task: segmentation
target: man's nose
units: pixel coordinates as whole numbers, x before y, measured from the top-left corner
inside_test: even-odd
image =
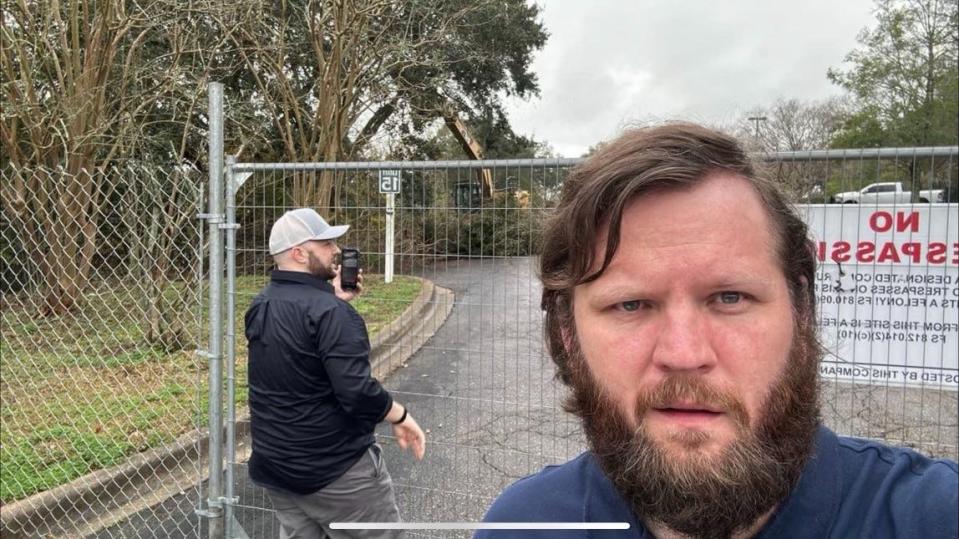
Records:
[[[661,325],[653,351],[652,361],[656,367],[665,371],[683,371],[705,373],[711,370],[716,365],[717,357],[712,345],[707,313],[692,304],[669,307],[662,314]]]

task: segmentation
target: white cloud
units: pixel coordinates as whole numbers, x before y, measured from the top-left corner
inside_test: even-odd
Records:
[[[691,0],[599,1],[547,0],[540,3],[550,39],[532,64],[540,79],[541,97],[527,102],[513,100],[507,106],[515,130],[550,143],[560,156],[579,156],[597,142],[615,135],[626,124],[663,119],[686,119],[715,123],[729,123],[750,107],[770,104],[781,96],[811,100],[839,94],[840,90],[825,79],[829,66],[840,66],[846,53],[856,46],[855,38],[859,30],[873,23],[872,0],[807,0],[803,3],[755,0]]]

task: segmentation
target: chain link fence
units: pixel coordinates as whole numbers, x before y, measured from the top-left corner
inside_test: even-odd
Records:
[[[3,413],[0,434],[0,500],[3,504],[3,537],[78,536],[103,527],[133,507],[146,507],[196,484],[200,451],[198,429],[204,425],[206,392],[199,376],[204,367],[195,354],[204,321],[200,210],[202,175],[186,167],[164,167],[128,162],[98,170],[2,169],[3,208],[0,225],[2,324],[0,331],[0,401]],[[118,466],[109,476],[90,473]],[[184,526],[195,527],[196,518],[184,519]],[[158,529],[156,537],[168,536]]]

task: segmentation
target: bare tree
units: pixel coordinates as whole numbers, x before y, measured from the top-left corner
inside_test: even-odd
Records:
[[[139,4],[116,0],[89,2],[81,0],[18,0],[3,4],[1,29],[4,46],[0,51],[3,107],[0,135],[9,180],[0,187],[0,201],[16,227],[22,245],[32,254],[46,294],[40,312],[49,315],[70,310],[87,284],[97,247],[99,221],[103,215],[103,206],[115,190],[120,175],[102,173],[118,160],[149,150],[172,161],[184,154],[207,70],[197,67],[198,28],[190,13],[164,1]]]
[[[753,150],[765,154],[782,151],[802,151],[828,148],[832,139],[841,127],[848,105],[843,98],[832,98],[821,101],[806,102],[796,99],[779,98],[773,105],[750,110],[741,120],[734,130]],[[776,161],[775,168],[768,173],[797,199],[808,201],[822,201],[827,173],[826,165],[820,162]]]
[[[768,152],[822,149],[829,147],[832,138],[840,128],[847,108],[846,101],[838,97],[820,101],[805,102],[794,98],[788,99],[780,98],[770,107],[753,109],[742,118],[737,129],[739,135],[751,141],[757,150]]]

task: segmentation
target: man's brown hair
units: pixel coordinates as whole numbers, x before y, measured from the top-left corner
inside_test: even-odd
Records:
[[[758,194],[774,228],[780,265],[788,283],[797,325],[811,332],[815,321],[815,254],[809,243],[807,226],[795,213],[777,187],[759,175],[757,167],[736,139],[717,131],[690,123],[674,123],[655,127],[632,129],[601,148],[572,171],[563,186],[558,206],[544,228],[540,273],[543,284],[542,307],[545,312],[545,332],[551,355],[558,368],[557,376],[566,384],[570,384],[569,348],[574,335],[572,297],[574,287],[598,278],[610,263],[618,248],[622,213],[627,204],[637,196],[655,190],[689,188],[711,173],[724,171],[736,174],[749,181]],[[599,269],[591,273],[598,233],[608,224],[606,249]]]

